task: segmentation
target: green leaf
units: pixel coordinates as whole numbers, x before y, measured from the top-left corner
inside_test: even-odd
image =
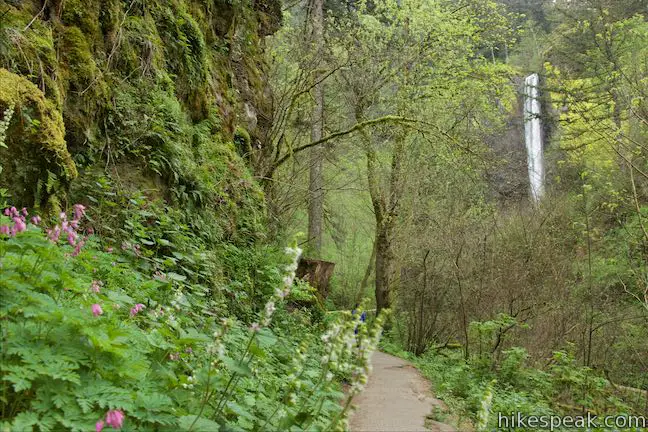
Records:
[[[169,272],[166,277],[172,280],[181,282],[186,280],[187,279],[186,276],[181,275],[174,272]]]
[[[16,431],[22,431],[33,430],[32,426],[39,424],[39,415],[31,411],[19,413],[15,418],[11,430]]]
[[[247,377],[252,376],[252,372],[248,365],[235,360],[228,357],[226,357],[222,360],[230,371],[239,375]]]
[[[198,432],[214,432],[220,430],[220,425],[214,421],[201,417],[196,420],[197,416],[191,415],[187,416],[180,417],[178,424],[181,430],[187,431]]]

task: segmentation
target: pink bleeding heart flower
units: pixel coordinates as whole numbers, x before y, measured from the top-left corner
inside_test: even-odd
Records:
[[[26,230],[26,225],[24,221],[21,217],[14,217],[13,220],[15,225],[14,227],[16,232],[22,232]]]
[[[61,232],[61,228],[57,225],[52,229],[47,230],[47,235],[50,241],[54,242],[52,243],[57,243],[59,239]]]
[[[130,314],[132,318],[134,316],[146,307],[142,304],[136,304],[132,309],[131,307]]]
[[[109,410],[106,415],[106,424],[110,426],[115,429],[121,429],[125,416],[121,410]]]
[[[97,280],[93,280],[91,286],[91,291],[95,293],[99,293],[101,288],[102,282]]]
[[[95,426],[96,432],[101,432],[104,427],[104,421],[102,420],[98,420],[100,421],[97,421]]]
[[[74,218],[74,219],[78,220],[82,218],[85,214],[85,211],[86,207],[81,204],[76,204],[73,206]]]
[[[93,304],[91,308],[92,310],[93,315],[96,317],[102,314],[103,312],[101,306],[98,304]]]
[[[41,220],[40,216],[35,216],[31,218],[31,223],[35,225],[38,225],[41,221]]]
[[[1,226],[0,227],[0,234],[9,235],[10,235],[10,227],[7,225],[3,225]]]

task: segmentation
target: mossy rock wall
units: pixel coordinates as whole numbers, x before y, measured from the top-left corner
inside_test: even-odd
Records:
[[[165,197],[169,204],[191,208],[197,211],[227,213],[224,223],[233,230],[247,218],[258,219],[263,210],[263,196],[250,173],[251,169],[233,145],[235,130],[247,129],[253,142],[258,142],[269,125],[247,123],[250,111],[262,118],[268,118],[269,105],[264,95],[263,37],[275,31],[280,24],[281,9],[278,0],[233,3],[222,0],[167,0],[145,1],[119,0],[49,0],[45,6],[41,0],[0,0],[0,67],[4,68],[3,79],[18,80],[30,96],[25,105],[38,112],[30,133],[26,134],[21,115],[14,116],[8,139],[11,146],[3,157],[16,162],[9,168],[14,176],[21,170],[26,171],[20,185],[3,176],[1,186],[8,189],[14,204],[28,206],[59,200],[65,206],[69,184],[76,175],[101,167],[108,176],[115,176],[123,166],[138,170],[138,175],[128,176],[130,180],[153,178],[162,188],[155,193]],[[26,139],[30,140],[30,147],[45,149],[38,157],[27,158],[27,148],[15,144]]]
[[[77,170],[64,140],[65,130],[61,113],[36,85],[25,78],[0,68],[0,110],[4,112],[11,107],[14,111],[5,143],[6,148],[0,148],[0,165],[3,170],[3,182],[10,190],[17,202],[44,204],[51,191],[61,184],[67,184],[77,176]]]

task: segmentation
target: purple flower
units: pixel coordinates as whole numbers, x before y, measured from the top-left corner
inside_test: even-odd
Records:
[[[77,243],[72,254],[72,256],[78,256],[81,250],[85,244],[85,242],[87,238],[83,238],[82,240]]]
[[[101,432],[104,427],[104,421],[102,420],[98,420],[100,421],[97,421],[95,426],[96,430],[96,432]]]
[[[78,221],[79,220],[85,215],[85,211],[86,207],[81,204],[76,204],[73,206],[74,218],[74,219]]]
[[[130,313],[131,317],[133,317],[138,313],[146,307],[142,304],[137,303],[132,309],[131,307]]]
[[[35,225],[38,225],[41,221],[41,220],[40,216],[35,216],[31,218],[31,223]]]
[[[101,306],[98,304],[93,304],[91,308],[92,310],[93,315],[96,317],[102,314],[103,312]]]
[[[22,232],[26,230],[26,225],[22,217],[14,217],[13,220],[15,225],[14,226],[15,232]]]
[[[115,429],[121,429],[125,416],[121,410],[109,410],[106,415],[106,424],[110,426]]]
[[[57,225],[52,229],[47,230],[47,234],[50,241],[57,243],[59,239],[61,232],[61,228]]]
[[[10,214],[10,210],[9,208],[5,208],[4,212],[3,212],[5,216],[9,216],[11,213]]]
[[[68,243],[72,246],[74,246],[76,245],[76,241],[77,235],[74,231],[69,230],[68,232],[67,239]]]
[[[102,285],[102,282],[97,280],[93,280],[91,286],[91,291],[95,293],[99,293]]]
[[[21,212],[24,217],[27,217],[28,216],[28,212],[26,208],[22,208]]]
[[[0,227],[0,234],[9,235],[10,235],[10,227],[7,225],[3,225],[1,226]]]

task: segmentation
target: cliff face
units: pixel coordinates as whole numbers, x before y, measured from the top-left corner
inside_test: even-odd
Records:
[[[244,158],[267,126],[268,102],[264,95],[263,37],[279,29],[281,12],[278,0],[246,2],[183,0],[0,0],[0,113],[13,106],[15,112],[7,132],[6,148],[0,148],[1,186],[7,189],[11,203],[18,206],[35,206],[54,210],[68,203],[70,190],[83,191],[83,178],[99,170],[112,181],[118,179],[126,188],[154,190],[150,195],[160,197],[170,204],[206,210],[263,211],[262,194],[250,176]]]

